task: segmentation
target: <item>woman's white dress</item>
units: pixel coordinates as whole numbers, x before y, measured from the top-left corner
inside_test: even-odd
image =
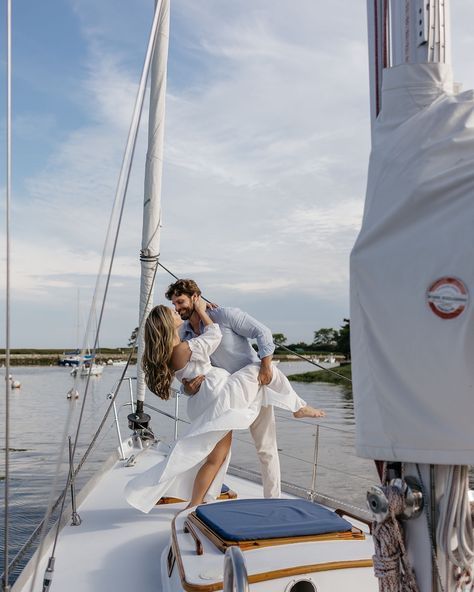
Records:
[[[257,417],[262,406],[272,405],[294,412],[307,404],[298,396],[283,373],[273,366],[273,378],[268,386],[260,386],[257,381],[260,364],[250,364],[231,375],[224,369],[213,367],[210,362],[210,356],[220,344],[222,334],[217,323],[206,327],[202,335],[188,341],[191,352],[191,358],[184,368],[178,371],[175,376],[180,381],[184,378],[190,379],[198,375],[206,375],[198,393],[188,398],[187,411],[191,424],[187,433],[174,443],[167,458],[131,480],[126,487],[126,498],[128,503],[144,512],[149,512],[159,499],[165,495],[186,499],[190,498],[195,477],[206,458],[216,445],[229,431],[247,429]],[[229,460],[230,453],[207,493],[206,499],[214,499],[219,495]]]

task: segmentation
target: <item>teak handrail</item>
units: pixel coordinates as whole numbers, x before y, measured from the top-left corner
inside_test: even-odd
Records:
[[[192,534],[191,535],[195,542],[197,555],[203,555],[204,552],[202,543],[194,528],[187,519],[184,522],[183,531],[186,533]]]

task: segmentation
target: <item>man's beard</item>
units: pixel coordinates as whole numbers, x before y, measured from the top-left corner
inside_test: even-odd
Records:
[[[194,312],[194,307],[191,309],[186,309],[179,312],[181,319],[185,321],[190,319],[190,318]]]

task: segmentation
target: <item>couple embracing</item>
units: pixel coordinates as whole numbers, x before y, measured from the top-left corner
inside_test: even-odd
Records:
[[[163,495],[189,500],[189,507],[218,497],[229,462],[232,431],[250,428],[261,463],[264,497],[280,497],[280,472],[273,405],[292,412],[295,417],[322,417],[324,413],[307,405],[294,391],[286,377],[271,363],[274,347],[271,333],[269,329],[239,309],[209,306],[203,300],[197,284],[192,280],[179,280],[169,287],[166,296],[173,303],[175,310],[159,304],[152,310],[145,324],[145,350],[142,362],[148,388],[162,399],[168,399],[174,377],[183,384],[184,391],[188,396],[187,411],[191,424],[187,433],[175,442],[167,458],[130,481],[126,489],[127,501],[133,506],[147,513]],[[258,356],[248,340],[256,338],[259,350]]]

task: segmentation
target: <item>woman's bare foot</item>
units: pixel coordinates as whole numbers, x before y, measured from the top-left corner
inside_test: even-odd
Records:
[[[308,405],[307,405],[294,412],[293,415],[296,418],[304,418],[309,417],[313,418],[320,417],[325,417],[325,412],[319,409],[314,408]]]

